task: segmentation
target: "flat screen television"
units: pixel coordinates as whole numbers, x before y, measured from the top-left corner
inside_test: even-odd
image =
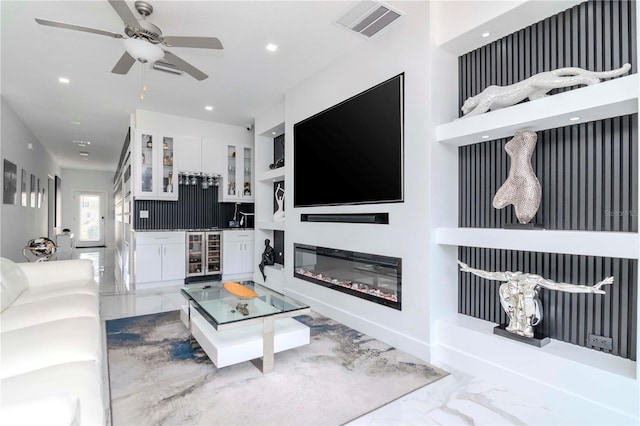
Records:
[[[317,114],[294,124],[293,194],[295,207],[403,202],[403,177],[404,156],[403,151],[403,84],[404,74],[400,74]]]

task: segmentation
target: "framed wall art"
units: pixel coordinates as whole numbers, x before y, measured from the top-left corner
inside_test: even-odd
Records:
[[[4,162],[3,187],[3,204],[17,204],[17,165],[4,158]]]
[[[21,205],[25,207],[28,206],[28,181],[27,183],[28,175],[26,169],[22,169],[21,178]]]
[[[35,208],[36,206],[36,200],[37,196],[36,187],[36,179],[35,175],[31,174],[30,179],[30,201],[29,206]]]

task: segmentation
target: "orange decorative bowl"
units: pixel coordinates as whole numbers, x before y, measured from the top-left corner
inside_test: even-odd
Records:
[[[258,294],[252,290],[236,282],[226,282],[222,285],[226,291],[235,296],[242,299],[252,299],[258,296]]]

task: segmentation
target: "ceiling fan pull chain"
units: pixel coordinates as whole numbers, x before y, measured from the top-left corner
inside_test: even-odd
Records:
[[[141,67],[142,71],[141,74],[142,91],[140,97],[141,100],[144,100],[144,94],[147,90],[145,82],[145,68],[146,68],[143,63]]]

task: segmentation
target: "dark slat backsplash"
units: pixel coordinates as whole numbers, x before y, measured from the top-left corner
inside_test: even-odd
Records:
[[[637,347],[636,334],[637,307],[635,303],[637,295],[637,260],[548,253],[540,253],[482,248],[459,247],[458,252],[459,259],[474,268],[490,271],[523,271],[540,275],[553,281],[590,286],[608,276],[615,276],[614,285],[605,286],[606,295],[575,294],[543,289],[539,292],[543,307],[543,322],[536,329],[555,339],[582,346],[586,346],[589,333],[613,338],[612,354],[635,360]],[[498,288],[503,282],[486,280],[467,272],[459,272],[459,289],[458,312],[499,324],[507,323],[506,315],[499,302]]]
[[[221,227],[221,217],[218,199],[218,187],[204,190],[198,185],[183,186],[179,188],[179,196],[178,201],[134,200],[133,229],[142,230],[183,229],[203,229]],[[141,219],[139,213],[142,209],[149,211],[149,219]]]

